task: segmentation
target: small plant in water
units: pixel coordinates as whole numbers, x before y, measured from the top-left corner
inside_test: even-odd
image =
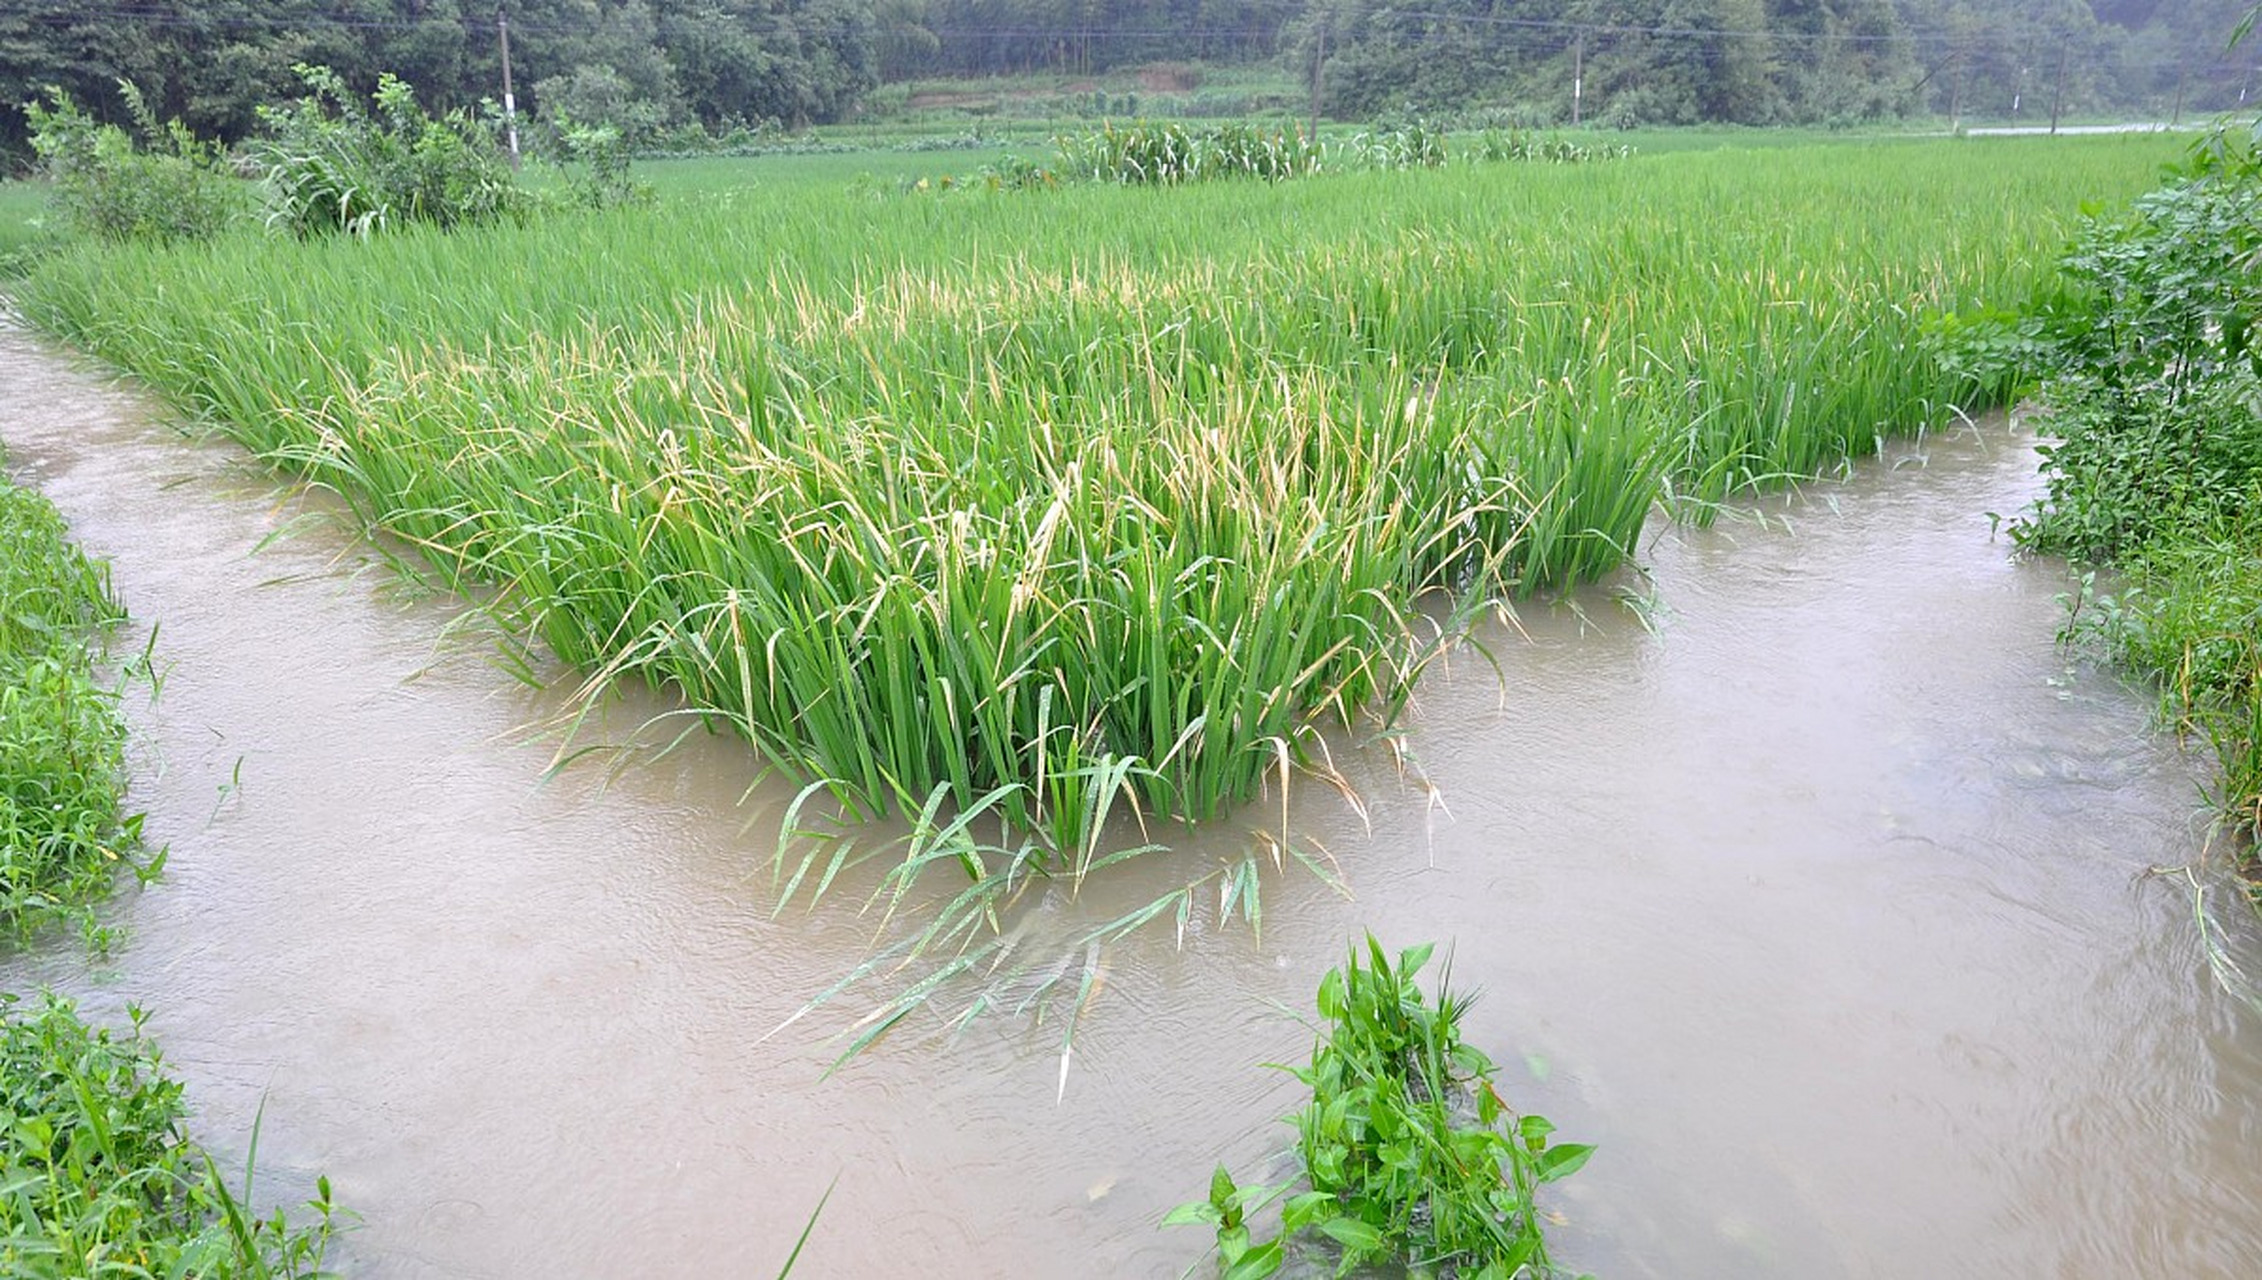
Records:
[[[1472,1001],[1442,980],[1434,1003],[1423,998],[1414,978],[1433,952],[1429,944],[1401,952],[1395,966],[1372,935],[1320,983],[1316,1006],[1327,1023],[1308,1069],[1289,1069],[1312,1090],[1311,1102],[1294,1118],[1301,1175],[1280,1184],[1240,1186],[1222,1165],[1213,1176],[1207,1200],[1178,1207],[1165,1222],[1213,1226],[1224,1278],[1242,1280],[1273,1275],[1286,1263],[1292,1242],[1325,1238],[1339,1250],[1338,1275],[1365,1264],[1396,1261],[1420,1275],[1486,1280],[1553,1276],[1534,1199],[1537,1187],[1575,1173],[1593,1151],[1585,1144],[1549,1145],[1554,1126],[1541,1116],[1513,1114],[1494,1087],[1492,1060],[1460,1038],[1459,1023]],[[1278,1235],[1259,1239],[1250,1219],[1284,1197]]]

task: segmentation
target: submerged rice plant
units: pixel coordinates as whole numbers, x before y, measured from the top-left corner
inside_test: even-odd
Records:
[[[22,289],[27,314],[154,382],[290,472],[337,491],[460,581],[499,584],[502,610],[591,678],[665,684],[852,817],[937,815],[926,831],[966,840],[966,814],[1026,835],[1034,852],[1012,865],[1081,872],[1109,855],[1108,819],[1211,819],[1300,767],[1326,773],[1325,730],[1393,721],[1429,657],[1480,613],[1518,595],[1596,578],[1624,560],[1661,496],[1712,500],[1776,477],[1806,475],[1988,393],[1939,370],[1919,343],[1926,317],[2029,290],[2071,210],[2060,192],[2134,188],[2160,156],[2157,140],[2106,139],[1683,155],[1598,166],[1357,173],[1295,183],[1006,191],[944,202],[756,190],[514,228],[404,234],[381,243],[94,249],[47,263]]]

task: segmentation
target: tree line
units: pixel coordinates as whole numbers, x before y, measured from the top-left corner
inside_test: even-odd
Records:
[[[1812,123],[1926,113],[1999,117],[2085,109],[2221,109],[2262,93],[2252,68],[2231,63],[2222,46],[2248,0],[872,0],[866,0],[490,0],[0,0],[0,102],[24,104],[51,84],[112,115],[120,79],[138,84],[158,113],[225,140],[253,130],[258,106],[296,93],[298,64],[326,65],[364,89],[393,72],[439,110],[503,97],[504,19],[520,109],[601,117],[634,130],[676,126],[801,125],[849,119],[882,82],[949,76],[1092,75],[1164,61],[1271,67],[1313,90],[1327,116],[1359,119],[1389,111],[1506,110],[1536,123]],[[0,147],[23,153],[24,117],[0,112]]]

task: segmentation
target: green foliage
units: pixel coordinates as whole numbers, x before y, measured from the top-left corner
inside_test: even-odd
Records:
[[[38,494],[0,482],[0,692],[0,939],[20,941],[45,924],[62,919],[92,929],[91,905],[107,893],[121,868],[134,864],[140,817],[121,813],[125,732],[113,692],[96,681],[93,664],[102,640],[123,614],[109,594],[106,571],[67,542],[62,519]]]
[[[60,88],[48,88],[44,100],[24,104],[33,147],[52,182],[56,205],[73,231],[108,240],[191,240],[209,237],[224,229],[245,206],[240,186],[228,173],[219,148],[194,136],[178,119],[159,124],[140,90],[124,80],[117,84],[134,122],[135,132],[94,121]]]
[[[2159,682],[2163,717],[2183,734],[2206,744],[2219,766],[2211,795],[2235,837],[2250,849],[2262,830],[2262,506],[2251,504],[2233,517],[2189,521],[2160,531],[2117,561],[2110,593],[2098,592],[2094,575],[2085,580],[2068,633],[2074,639],[2097,642],[2118,663]]]
[[[1386,115],[1369,129],[1354,135],[1349,146],[1350,157],[1359,166],[1381,169],[1435,168],[1444,164],[1450,155],[1447,134],[1442,127],[1420,116]]]
[[[240,1199],[183,1131],[182,1087],[166,1077],[158,1051],[145,1036],[139,1010],[123,1038],[85,1024],[69,1003],[51,995],[27,1011],[15,994],[0,993],[0,1099],[6,1099],[7,1124],[0,1126],[0,1272],[21,1280],[109,1277],[291,1278],[319,1274],[333,1229],[329,1186],[325,1178],[308,1206],[315,1216],[312,1225],[293,1227],[282,1210],[263,1218],[248,1209],[249,1175]]]
[[[1058,172],[1071,177],[1128,185],[1167,185],[1226,178],[1254,178],[1272,181],[1349,170],[1399,170],[1441,168],[1454,154],[1450,135],[1441,125],[1420,117],[1390,117],[1338,144],[1313,141],[1297,130],[1239,122],[1197,126],[1169,123],[1108,124],[1090,133],[1057,137]],[[1632,148],[1536,139],[1523,134],[1488,130],[1462,147],[1461,155],[1474,162],[1517,161],[1567,163],[1628,157]]]
[[[2058,442],[2046,448],[2049,500],[2019,534],[2028,545],[2092,561],[2105,561],[2145,543],[2160,529],[2234,509],[2247,501],[2262,467],[2261,350],[2252,340],[2262,300],[2251,266],[2262,247],[2262,171],[2245,145],[2217,143],[2165,187],[2138,200],[2128,214],[2090,218],[2060,263],[2063,286],[2018,331],[2046,375],[2040,391]]]
[[[334,70],[303,64],[296,69],[306,91],[293,105],[259,110],[268,134],[250,149],[265,171],[269,226],[303,236],[342,232],[360,237],[414,223],[450,228],[521,216],[530,210],[532,197],[519,186],[498,143],[494,122],[459,109],[434,118],[419,106],[407,82],[382,74],[370,111]]]
[[[565,161],[564,170],[572,201],[583,208],[602,209],[626,204],[647,203],[653,199],[653,189],[631,177],[632,150],[627,136],[620,127],[605,124],[587,125],[566,117],[553,121],[559,148]]]
[[[1415,980],[1433,950],[1427,945],[1400,952],[1395,965],[1371,935],[1320,982],[1316,1007],[1325,1024],[1308,1068],[1292,1070],[1312,1099],[1294,1118],[1301,1178],[1274,1186],[1239,1186],[1222,1166],[1214,1173],[1208,1199],[1173,1210],[1166,1223],[1213,1226],[1224,1276],[1244,1280],[1272,1275],[1284,1265],[1292,1241],[1325,1237],[1338,1253],[1338,1276],[1374,1263],[1398,1263],[1475,1280],[1552,1276],[1535,1197],[1539,1187],[1576,1173],[1593,1153],[1590,1145],[1550,1143],[1554,1128],[1545,1118],[1512,1112],[1495,1089],[1492,1059],[1462,1039],[1459,1026],[1472,1000],[1442,979],[1434,1003],[1424,998]],[[1280,1231],[1269,1239],[1256,1234],[1250,1217],[1274,1201],[1282,1201]]]
[[[1056,138],[1061,172],[1080,178],[1133,185],[1166,185],[1238,176],[1275,181],[1317,172],[1322,160],[1320,148],[1295,131],[1238,122],[1200,127],[1172,123],[1135,123],[1121,126],[1111,122],[1095,132]]]
[[[653,144],[676,116],[669,104],[638,96],[636,88],[607,64],[577,66],[566,74],[550,77],[535,85],[533,96],[541,105],[541,121],[561,135],[574,127],[610,130],[627,150],[635,150]]]

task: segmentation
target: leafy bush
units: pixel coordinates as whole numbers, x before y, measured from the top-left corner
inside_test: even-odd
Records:
[[[446,228],[523,216],[531,210],[534,198],[518,184],[498,142],[494,121],[460,110],[433,118],[416,103],[411,86],[388,74],[380,77],[371,112],[334,71],[301,63],[296,69],[308,92],[288,107],[263,107],[259,113],[269,135],[252,146],[252,153],[265,170],[269,226],[304,236],[342,232],[361,236],[413,222]]]
[[[1414,979],[1433,951],[1426,945],[1401,952],[1395,966],[1370,934],[1364,959],[1354,946],[1344,967],[1327,973],[1318,990],[1317,1009],[1329,1025],[1307,1069],[1293,1071],[1313,1100],[1295,1118],[1302,1178],[1270,1186],[1239,1186],[1222,1166],[1213,1176],[1208,1199],[1174,1209],[1167,1223],[1211,1225],[1228,1280],[1270,1276],[1285,1264],[1290,1242],[1301,1235],[1324,1237],[1340,1249],[1339,1275],[1364,1264],[1395,1261],[1477,1280],[1553,1275],[1534,1198],[1537,1186],[1569,1176],[1586,1162],[1593,1148],[1580,1144],[1549,1145],[1554,1126],[1539,1115],[1514,1116],[1496,1090],[1491,1059],[1460,1038],[1459,1024],[1471,1001],[1441,985],[1434,1005],[1424,999]],[[1249,1217],[1284,1196],[1279,1236],[1256,1237]]]
[[[2028,545],[2090,561],[2107,561],[2182,520],[2233,512],[2249,500],[2261,465],[2262,351],[2252,340],[2262,292],[2250,269],[2262,245],[2262,169],[2249,146],[2218,143],[2163,188],[2138,200],[2126,215],[2092,217],[2061,261],[2062,288],[2025,318],[2025,328],[2005,346],[2043,364],[2041,396],[2058,442],[2048,448],[2049,500],[2018,532]]]
[[[246,206],[241,186],[229,173],[218,146],[199,139],[177,120],[159,123],[140,91],[129,82],[118,82],[135,131],[95,121],[60,89],[48,88],[44,100],[25,104],[33,147],[52,181],[57,204],[71,230],[100,239],[166,241],[202,239],[222,231]]]
[[[27,1012],[16,995],[0,992],[0,1098],[5,1098],[11,1123],[0,1127],[0,1273],[23,1280],[107,1276],[269,1277],[318,1275],[333,1230],[329,1183],[319,1181],[312,1226],[292,1227],[283,1211],[259,1218],[225,1185],[213,1163],[184,1133],[181,1085],[165,1077],[161,1056],[145,1036],[139,1010],[124,1038],[87,1026],[69,1003],[52,996]]]
[[[650,202],[654,194],[650,186],[631,177],[632,148],[624,131],[610,124],[585,125],[566,117],[554,121],[559,146],[565,161],[563,168],[569,192],[575,203],[588,208],[607,208],[625,204]]]
[[[602,63],[576,67],[568,73],[543,79],[533,86],[534,100],[539,104],[542,123],[562,135],[574,127],[614,130],[629,150],[640,149],[660,139],[678,114],[671,104],[641,96],[630,82],[611,66]],[[695,121],[685,125],[699,133]]]

